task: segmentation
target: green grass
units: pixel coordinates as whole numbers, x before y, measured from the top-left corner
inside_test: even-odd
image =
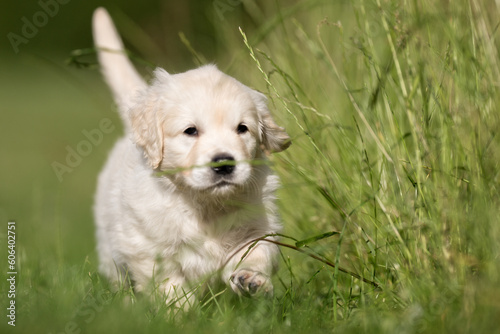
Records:
[[[8,67],[0,80],[5,110],[10,111],[10,123],[1,122],[0,130],[13,144],[2,143],[1,152],[6,161],[1,168],[0,219],[15,219],[18,227],[17,331],[53,333],[158,332],[178,333],[314,333],[319,332],[366,333],[499,333],[500,299],[499,147],[500,57],[498,6],[480,1],[345,1],[334,3],[310,0],[280,6],[274,1],[252,6],[252,1],[224,13],[224,21],[215,21],[221,46],[219,68],[267,94],[277,122],[286,127],[294,143],[288,150],[272,157],[273,167],[282,177],[279,205],[287,237],[282,241],[334,263],[335,268],[294,249],[282,247],[281,269],[274,279],[275,297],[271,300],[241,299],[216,286],[199,297],[200,302],[186,312],[164,305],[163,301],[123,289],[115,293],[96,271],[91,208],[96,176],[120,130],[118,117],[112,112],[110,99],[96,72],[63,68],[26,56],[21,64],[40,74],[36,76]],[[84,138],[81,131],[96,128],[104,116],[118,126],[59,184],[50,165],[54,160],[64,162],[66,145],[74,147]],[[1,268],[6,268],[5,228],[2,233]],[[191,44],[196,59],[204,59],[203,52]],[[252,23],[238,31],[241,17]],[[21,87],[36,103],[26,100],[17,87]],[[2,296],[7,294],[6,280],[1,280]],[[3,319],[0,329],[13,331]],[[377,282],[378,288],[355,277]]]

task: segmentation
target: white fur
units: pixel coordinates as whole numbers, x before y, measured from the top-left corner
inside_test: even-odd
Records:
[[[284,130],[275,124],[266,106],[266,97],[221,72],[214,66],[206,66],[180,74],[171,75],[161,69],[156,69],[154,81],[148,87],[137,73],[124,52],[122,43],[107,12],[100,8],[95,11],[93,20],[94,36],[104,77],[111,88],[125,124],[126,134],[116,145],[99,177],[95,205],[98,250],[101,272],[115,282],[124,278],[125,273],[129,274],[137,290],[142,290],[154,281],[170,300],[175,295],[174,290],[188,288],[215,273],[237,293],[247,295],[272,293],[271,275],[276,265],[278,250],[274,244],[260,241],[239,264],[249,241],[281,230],[274,203],[274,193],[280,182],[265,164],[252,164],[252,160],[266,160],[266,152],[278,152],[288,147],[289,139]],[[209,164],[217,156],[232,156],[237,164],[231,174],[217,173]],[[183,132],[190,127],[196,127],[198,135],[189,135]],[[237,132],[239,124],[244,124],[249,130]]]

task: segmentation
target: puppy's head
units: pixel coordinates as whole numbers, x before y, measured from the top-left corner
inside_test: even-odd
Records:
[[[144,151],[146,159],[152,168],[164,171],[178,171],[170,176],[176,184],[200,191],[206,191],[213,194],[229,194],[252,180],[253,160],[264,155],[263,151],[278,152],[287,148],[290,143],[286,132],[275,124],[267,108],[265,96],[249,88],[218,70],[215,66],[205,66],[181,74],[171,75],[161,69],[156,69],[154,82],[139,97],[130,114],[132,129],[136,142]]]

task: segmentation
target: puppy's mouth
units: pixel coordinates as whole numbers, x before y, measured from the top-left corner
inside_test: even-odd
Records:
[[[238,184],[226,179],[221,179],[216,181],[211,185],[204,189],[214,195],[220,195],[232,193],[237,189],[238,185]]]
[[[215,188],[219,188],[227,186],[234,186],[234,183],[224,180],[220,180],[222,181],[218,181],[213,187]]]
[[[224,179],[220,179],[222,180],[219,180],[213,185],[208,188],[217,189],[226,189],[231,188],[236,186],[236,184],[230,181]]]
[[[199,168],[192,168],[184,170],[176,175],[175,179],[182,188],[189,188],[204,195],[217,197],[230,195],[246,191],[246,184],[251,178],[252,169],[249,163],[240,163],[237,165],[233,158],[215,162],[208,166],[200,164]]]

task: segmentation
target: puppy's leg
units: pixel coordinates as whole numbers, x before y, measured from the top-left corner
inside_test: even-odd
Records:
[[[99,272],[110,280],[113,284],[113,288],[116,289],[127,288],[129,285],[130,278],[127,266],[117,253],[113,254],[113,248],[108,236],[103,228],[100,228],[97,235],[98,244],[97,248],[99,260]]]
[[[277,266],[277,262],[278,250],[277,246],[271,243],[264,242],[260,242],[248,252],[248,247],[246,247],[234,255],[229,261],[223,271],[223,280],[228,283],[236,294],[247,296],[272,296],[273,292],[273,286],[271,281],[271,277]]]
[[[165,299],[165,303],[168,305],[175,305],[177,308],[187,310],[196,303],[196,299],[194,295],[194,291],[186,287],[186,283],[184,278],[179,276],[172,276],[160,284],[159,288],[160,292],[163,292]]]

